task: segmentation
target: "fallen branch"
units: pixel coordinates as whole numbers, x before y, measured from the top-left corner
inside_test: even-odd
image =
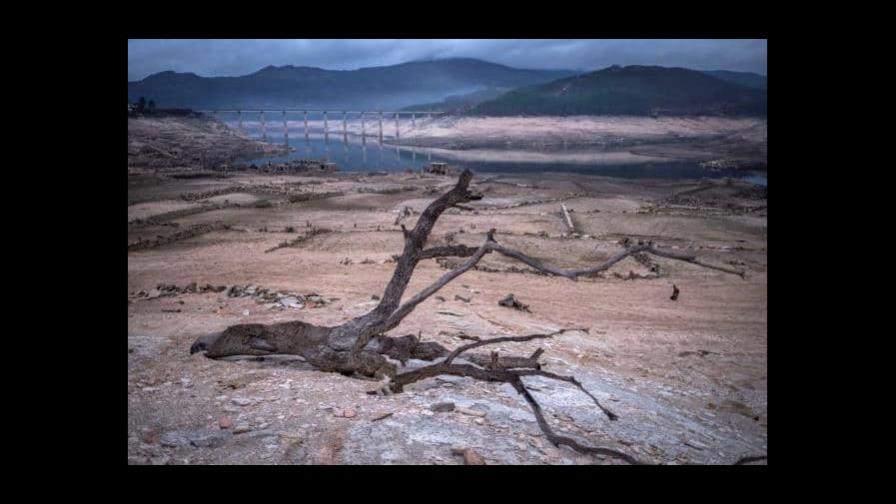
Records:
[[[561,204],[561,208],[564,216],[565,222],[569,229],[569,233],[575,233],[575,227],[565,204]]]

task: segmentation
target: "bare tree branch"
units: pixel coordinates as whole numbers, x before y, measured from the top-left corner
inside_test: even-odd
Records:
[[[565,376],[559,375],[545,371],[540,370],[521,370],[516,373],[520,376],[541,376],[567,382],[573,384],[592,399],[595,404],[604,412],[609,419],[614,421],[618,419],[618,416],[610,410],[602,405],[595,396],[585,389],[581,383],[571,376]]]
[[[737,460],[733,465],[743,465],[752,462],[764,460],[767,460],[767,455],[763,455],[759,456],[749,456],[743,457]]]
[[[418,255],[418,259],[422,260],[439,257],[469,257],[476,253],[479,248],[462,245],[453,245],[449,246],[434,247],[421,251]]]
[[[449,364],[462,353],[471,349],[487,345],[503,342],[519,342],[530,341],[536,339],[546,339],[570,331],[580,331],[588,333],[588,328],[567,328],[546,334],[535,334],[523,336],[512,336],[492,338],[471,343],[457,348],[446,357],[444,363]]]
[[[523,383],[518,375],[514,380],[510,381],[511,385],[521,394],[530,405],[535,415],[540,428],[550,442],[557,446],[566,445],[581,453],[600,454],[622,459],[634,465],[643,465],[644,463],[637,459],[620,451],[608,448],[600,447],[595,447],[584,445],[569,437],[558,435],[554,433],[545,419],[540,406]]]

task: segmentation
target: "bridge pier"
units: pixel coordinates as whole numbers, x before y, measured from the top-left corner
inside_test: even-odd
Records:
[[[399,114],[397,111],[395,114],[395,122],[396,136],[396,140],[400,139],[399,138],[400,133],[399,124]]]
[[[347,111],[343,111],[343,140],[347,145]]]
[[[284,136],[285,143],[288,145],[288,131],[287,114],[285,110],[282,111],[283,116]]]
[[[379,143],[382,144],[383,142],[383,113],[381,109],[379,112]]]
[[[261,112],[260,110],[261,120],[261,125],[263,141],[266,141],[266,123],[264,110],[262,110]]]
[[[323,111],[324,123],[325,141],[327,144],[329,140],[328,121],[327,111]]]
[[[307,144],[309,140],[308,123],[308,115],[307,110],[303,111],[304,123],[304,135],[306,144]]]
[[[361,131],[362,141],[362,145],[366,145],[366,135],[365,128],[364,115],[364,111],[360,112]],[[365,159],[366,161],[366,156]]]
[[[243,130],[242,115],[240,110],[237,111],[238,115],[238,129],[242,134]]]
[[[412,113],[412,129],[415,129],[416,127],[415,121],[416,115],[415,113]]]

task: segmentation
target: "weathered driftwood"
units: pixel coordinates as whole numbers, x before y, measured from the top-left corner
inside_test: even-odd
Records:
[[[397,326],[417,306],[450,282],[473,267],[487,254],[495,252],[520,261],[539,271],[575,280],[580,276],[589,276],[607,269],[624,258],[641,252],[692,263],[743,276],[743,272],[700,262],[693,254],[659,248],[650,243],[630,245],[601,264],[590,268],[568,270],[544,263],[521,252],[500,245],[495,239],[495,229],[488,231],[485,242],[476,248],[459,245],[423,249],[439,216],[449,208],[482,197],[468,189],[473,175],[466,169],[452,189],[431,203],[421,214],[412,231],[401,225],[404,236],[404,250],[397,258],[395,270],[376,307],[367,313],[337,326],[327,327],[296,321],[271,324],[242,324],[229,327],[221,333],[198,338],[191,348],[191,353],[202,351],[210,358],[244,355],[294,354],[301,356],[316,369],[353,376],[383,378],[386,391],[398,393],[408,384],[440,375],[456,375],[487,381],[510,383],[530,405],[541,429],[549,440],[556,445],[565,444],[583,453],[599,453],[638,463],[633,457],[613,449],[589,447],[567,437],[557,435],[549,427],[538,404],[523,382],[524,377],[538,376],[570,383],[588,395],[611,421],[618,417],[603,406],[574,378],[543,371],[538,360],[544,350],[540,349],[530,356],[500,356],[496,351],[489,354],[465,353],[469,350],[501,342],[516,342],[549,338],[573,329],[564,329],[548,334],[501,337],[478,341],[450,350],[434,342],[422,342],[418,336],[389,337],[383,334]],[[448,256],[467,257],[465,261],[402,304],[401,300],[416,266],[423,259]],[[405,362],[409,359],[430,360],[433,364],[402,372],[389,359]],[[466,363],[454,362],[462,355]]]
[[[564,216],[565,222],[568,228],[570,233],[576,233],[575,227],[568,210],[565,204],[561,204],[561,208]]]

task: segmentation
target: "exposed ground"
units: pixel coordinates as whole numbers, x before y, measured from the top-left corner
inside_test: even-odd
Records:
[[[166,168],[191,167],[207,168],[219,166],[223,163],[230,163],[236,160],[284,153],[284,146],[258,142],[201,114],[194,114],[190,116],[148,116],[128,118],[128,167],[134,167],[162,169]]]
[[[468,159],[487,160],[491,148],[518,148],[539,151],[573,148],[582,151],[569,156],[591,155],[587,162],[600,162],[601,155],[629,156],[638,155],[641,162],[656,158],[699,161],[723,161],[732,165],[753,168],[764,168],[767,164],[767,120],[758,118],[686,117],[631,117],[627,116],[529,117],[474,117],[449,116],[430,120],[421,120],[411,129],[409,121],[403,120],[399,143],[404,145],[469,151],[466,155]],[[384,131],[391,136],[392,124],[387,122]],[[573,157],[565,162],[578,162]]]
[[[461,464],[464,458],[452,454],[452,447],[471,448],[489,464],[605,464],[618,462],[548,445],[524,400],[510,387],[448,377],[419,383],[391,397],[366,395],[375,383],[315,371],[297,358],[215,361],[188,352],[196,337],[239,323],[300,319],[317,324],[336,324],[371,309],[392,273],[391,255],[401,252],[402,236],[396,218],[406,205],[418,212],[455,182],[455,178],[420,174],[318,174],[306,176],[233,173],[186,179],[131,170],[128,195],[128,463],[400,464]],[[469,205],[475,212],[447,211],[439,221],[429,242],[480,245],[488,228],[497,228],[496,240],[563,267],[584,267],[620,250],[619,240],[628,237],[696,251],[705,260],[747,269],[746,279],[680,262],[623,260],[601,278],[572,281],[529,273],[526,266],[494,254],[416,309],[392,335],[415,334],[451,347],[469,342],[459,336],[523,335],[566,327],[590,327],[590,334],[571,332],[553,340],[502,346],[516,354],[528,354],[542,345],[546,370],[574,375],[620,418],[612,423],[583,395],[565,383],[531,381],[554,429],[592,444],[618,448],[655,464],[728,464],[745,455],[767,454],[767,203],[765,193],[741,182],[637,181],[554,173],[525,176],[478,174],[472,184],[485,198]],[[431,260],[419,264],[407,295],[433,282],[451,262]],[[517,311],[497,304],[511,292],[532,311]],[[559,204],[569,207],[578,236],[569,235]],[[453,402],[453,411],[433,411],[434,404]],[[677,301],[670,300],[674,283],[681,292]],[[415,213],[401,221],[413,225]]]

